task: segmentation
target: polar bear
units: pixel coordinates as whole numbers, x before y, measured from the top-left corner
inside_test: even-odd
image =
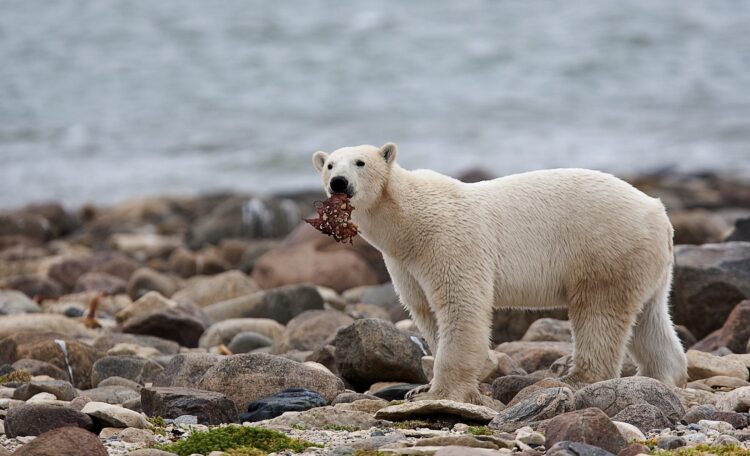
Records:
[[[619,376],[626,348],[639,367],[639,374],[657,379],[669,385],[683,385],[687,379],[686,358],[668,313],[668,296],[672,274],[672,227],[662,203],[612,175],[585,169],[558,169],[529,172],[470,184],[427,170],[406,171],[396,163],[397,146],[391,142],[379,148],[366,145],[339,149],[330,154],[318,150],[312,157],[327,193],[346,192],[355,208],[351,216],[364,238],[381,251],[396,290],[435,356],[432,383],[411,393],[411,399],[447,399],[477,404],[486,403],[478,388],[478,378],[488,354],[493,308],[518,308],[535,309],[567,307],[574,334],[573,367],[563,380],[575,387]]]

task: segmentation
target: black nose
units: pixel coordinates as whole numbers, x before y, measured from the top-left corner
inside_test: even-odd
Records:
[[[341,176],[337,176],[331,179],[330,184],[331,190],[335,193],[342,193],[346,191],[348,186],[348,182],[346,178]]]

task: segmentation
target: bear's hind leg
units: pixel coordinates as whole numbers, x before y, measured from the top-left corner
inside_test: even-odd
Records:
[[[573,366],[569,374],[561,380],[576,388],[608,379],[619,377],[627,343],[639,304],[631,299],[622,300],[625,296],[612,290],[608,292],[594,288],[577,294],[571,301],[569,315],[573,331],[574,343]]]

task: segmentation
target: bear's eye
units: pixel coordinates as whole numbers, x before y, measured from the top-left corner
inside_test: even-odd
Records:
[[[328,164],[327,167],[330,171],[333,167],[332,164]]]
[[[357,160],[356,162],[356,166],[361,167],[365,166],[365,162],[364,162],[361,160]]]

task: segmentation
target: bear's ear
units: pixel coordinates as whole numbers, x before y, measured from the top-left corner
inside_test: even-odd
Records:
[[[394,162],[397,154],[397,148],[396,144],[388,142],[380,148],[380,152],[386,163],[391,164]]]
[[[318,172],[322,171],[323,167],[324,164],[328,156],[328,154],[322,151],[318,151],[314,153],[312,157],[312,161],[315,167]]]

